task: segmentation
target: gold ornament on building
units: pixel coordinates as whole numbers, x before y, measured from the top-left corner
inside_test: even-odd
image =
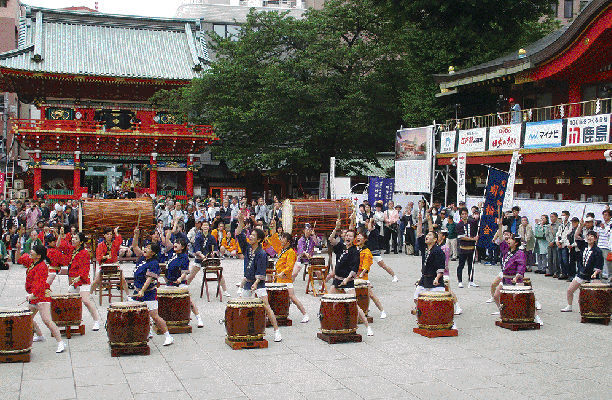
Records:
[[[585,186],[592,186],[593,184],[593,177],[591,176],[590,175],[589,171],[587,171],[586,176],[580,177],[578,178],[581,179],[581,183]]]
[[[555,178],[556,180],[556,184],[559,185],[570,184],[570,178],[569,178],[564,175],[564,171],[562,171],[560,176],[556,176]]]

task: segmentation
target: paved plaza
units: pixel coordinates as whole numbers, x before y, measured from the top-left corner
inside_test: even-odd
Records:
[[[374,336],[368,338],[362,325],[357,331],[363,335],[363,342],[330,345],[317,338],[319,298],[304,294],[305,282],[298,280],[295,288],[312,318],[308,324],[300,324],[301,313],[292,305],[290,317],[295,323],[292,327],[281,327],[283,342],[273,343],[272,328],[267,329],[268,349],[232,350],[224,343],[225,329],[219,322],[224,318],[225,304],[199,298],[201,273],[192,285],[191,290],[206,325],[199,330],[193,321],[193,334],[175,334],[175,345],[163,347],[163,335],[151,339],[151,356],[126,356],[111,358],[105,330],[91,332],[92,320],[84,307],[84,321],[88,329],[85,336],[74,335],[63,354],[55,354],[56,345],[47,328],[42,325],[47,341],[33,344],[31,363],[0,364],[0,399],[178,399],[438,399],[609,399],[612,392],[612,326],[581,324],[576,298],[573,313],[561,313],[568,283],[528,273],[543,309],[540,314],[545,324],[541,330],[512,332],[495,326],[494,305],[484,303],[489,296],[489,284],[500,268],[476,264],[476,281],[481,287],[455,289],[464,314],[455,318],[459,331],[459,337],[429,339],[413,333],[417,320],[410,314],[414,285],[420,275],[420,258],[398,254],[384,257],[400,278],[396,284],[380,267],[374,266],[370,278],[388,316],[383,321],[371,302]],[[25,299],[25,267],[14,266],[8,271],[0,271],[0,307],[14,307]],[[241,278],[242,260],[224,260],[222,264],[230,292],[235,295],[235,284]],[[64,275],[52,290],[66,292],[67,281]],[[451,266],[451,277],[456,288],[455,261]],[[99,307],[104,323],[107,303]]]

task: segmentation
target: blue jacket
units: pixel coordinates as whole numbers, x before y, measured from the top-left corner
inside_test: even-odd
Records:
[[[244,255],[244,277],[251,283],[258,279],[260,280],[257,288],[261,288],[265,287],[266,276],[266,272],[268,261],[268,255],[260,245],[253,256],[253,260],[251,260],[252,250],[246,239],[244,231],[236,237]],[[246,288],[250,290],[250,285],[246,285]]]

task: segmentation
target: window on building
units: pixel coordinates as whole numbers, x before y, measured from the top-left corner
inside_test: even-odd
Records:
[[[573,13],[574,13],[573,9],[574,7],[573,0],[565,0],[564,3],[564,18],[569,19],[569,18],[573,18]]]
[[[5,8],[6,8],[8,4],[8,0],[0,0],[0,7]]]
[[[551,7],[552,8],[551,17],[553,18],[557,18],[558,16],[558,3],[553,3]]]
[[[213,24],[213,31],[221,37],[223,38],[227,38],[231,36],[233,37],[233,40],[236,40],[239,33],[240,27],[239,25],[219,24]]]

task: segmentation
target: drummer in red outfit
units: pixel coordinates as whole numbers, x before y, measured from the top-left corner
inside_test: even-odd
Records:
[[[90,255],[87,249],[85,249],[86,237],[84,233],[76,233],[72,235],[72,243],[67,243],[67,241],[63,240],[62,250],[66,253],[70,255],[68,262],[69,293],[79,293],[83,303],[87,308],[94,322],[92,330],[99,331],[99,316],[96,308],[90,296],[91,291],[89,274],[90,268]]]
[[[47,263],[47,250],[44,246],[39,244],[32,249],[29,257],[23,259],[24,263],[27,267],[27,271],[25,289],[28,294],[27,299],[29,303],[28,307],[33,313],[33,318],[39,311],[43,321],[57,341],[58,345],[56,352],[60,353],[64,351],[65,345],[61,338],[59,329],[53,321],[51,316],[50,297],[50,287],[47,281],[49,273],[49,267]],[[40,328],[34,320],[33,322],[36,335],[32,341],[44,341],[45,339]]]
[[[49,275],[48,282],[50,286],[52,285],[56,275],[60,273],[61,267],[66,265],[69,263],[69,259],[57,246],[57,240],[56,236],[52,232],[45,237],[45,242],[47,249],[47,256],[49,260]]]
[[[122,238],[119,232],[119,227],[116,227],[113,231],[109,228],[104,228],[103,233],[104,240],[100,243],[98,245],[96,249],[96,258],[98,265],[116,263],[118,259],[118,253],[122,243]],[[102,276],[100,267],[96,272],[95,278],[91,285],[91,292],[94,292],[100,284]],[[129,295],[129,291],[125,280],[122,280],[122,289]]]

